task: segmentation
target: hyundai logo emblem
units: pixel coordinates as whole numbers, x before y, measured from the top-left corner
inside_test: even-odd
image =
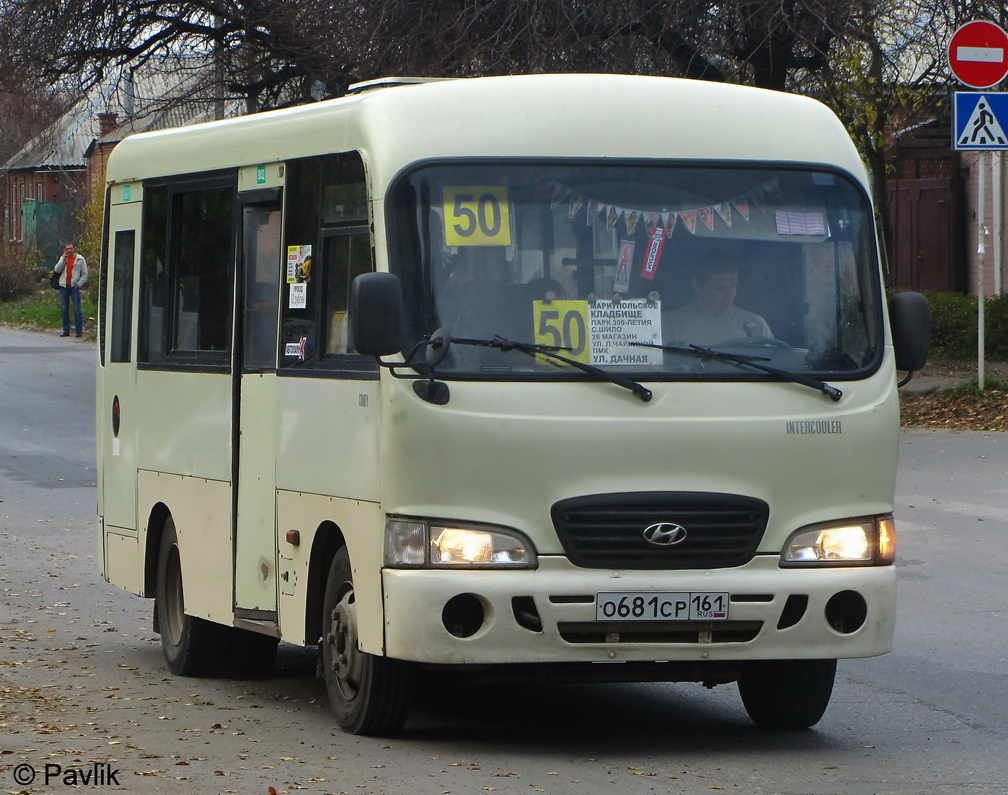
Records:
[[[686,529],[678,524],[664,522],[653,524],[644,529],[643,534],[645,540],[651,544],[658,546],[671,546],[679,543],[686,539],[687,533]]]

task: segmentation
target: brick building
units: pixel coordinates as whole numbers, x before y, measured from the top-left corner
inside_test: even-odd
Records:
[[[952,122],[947,108],[940,113],[894,135],[888,154],[889,174],[889,211],[893,234],[889,252],[889,260],[895,286],[909,289],[957,292],[978,295],[983,271],[983,292],[989,296],[1008,291],[1005,256],[1008,215],[1004,187],[1008,169],[1003,155],[988,152],[958,151],[952,148]]]

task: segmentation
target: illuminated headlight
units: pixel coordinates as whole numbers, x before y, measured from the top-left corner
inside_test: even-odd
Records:
[[[819,525],[799,530],[788,539],[782,554],[781,565],[797,566],[802,565],[832,565],[841,566],[864,565],[891,565],[895,558],[895,529],[893,516],[887,515],[857,520]]]
[[[480,525],[466,525],[431,523],[419,520],[390,519],[387,524],[385,543],[385,565],[391,567],[521,568],[531,568],[536,566],[536,556],[530,542],[516,531]]]

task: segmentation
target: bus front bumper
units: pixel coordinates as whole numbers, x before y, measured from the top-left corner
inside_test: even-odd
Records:
[[[654,571],[587,569],[572,566],[566,558],[541,556],[536,570],[505,570],[383,569],[386,656],[432,664],[475,664],[646,661],[737,661],[763,659],[821,659],[871,657],[890,651],[894,634],[896,582],[894,566],[827,568],[780,568],[777,556],[759,556],[744,566],[717,570]],[[656,596],[729,594],[727,617],[710,620],[620,620],[597,620],[596,604],[600,593],[628,596],[621,611],[627,617],[638,607]]]

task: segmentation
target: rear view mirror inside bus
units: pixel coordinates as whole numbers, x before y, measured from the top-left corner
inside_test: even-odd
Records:
[[[356,350],[362,354],[378,356],[389,355],[400,351],[402,343],[402,289],[400,280],[396,275],[387,273],[368,273],[356,277],[351,285],[350,310],[352,336]]]

